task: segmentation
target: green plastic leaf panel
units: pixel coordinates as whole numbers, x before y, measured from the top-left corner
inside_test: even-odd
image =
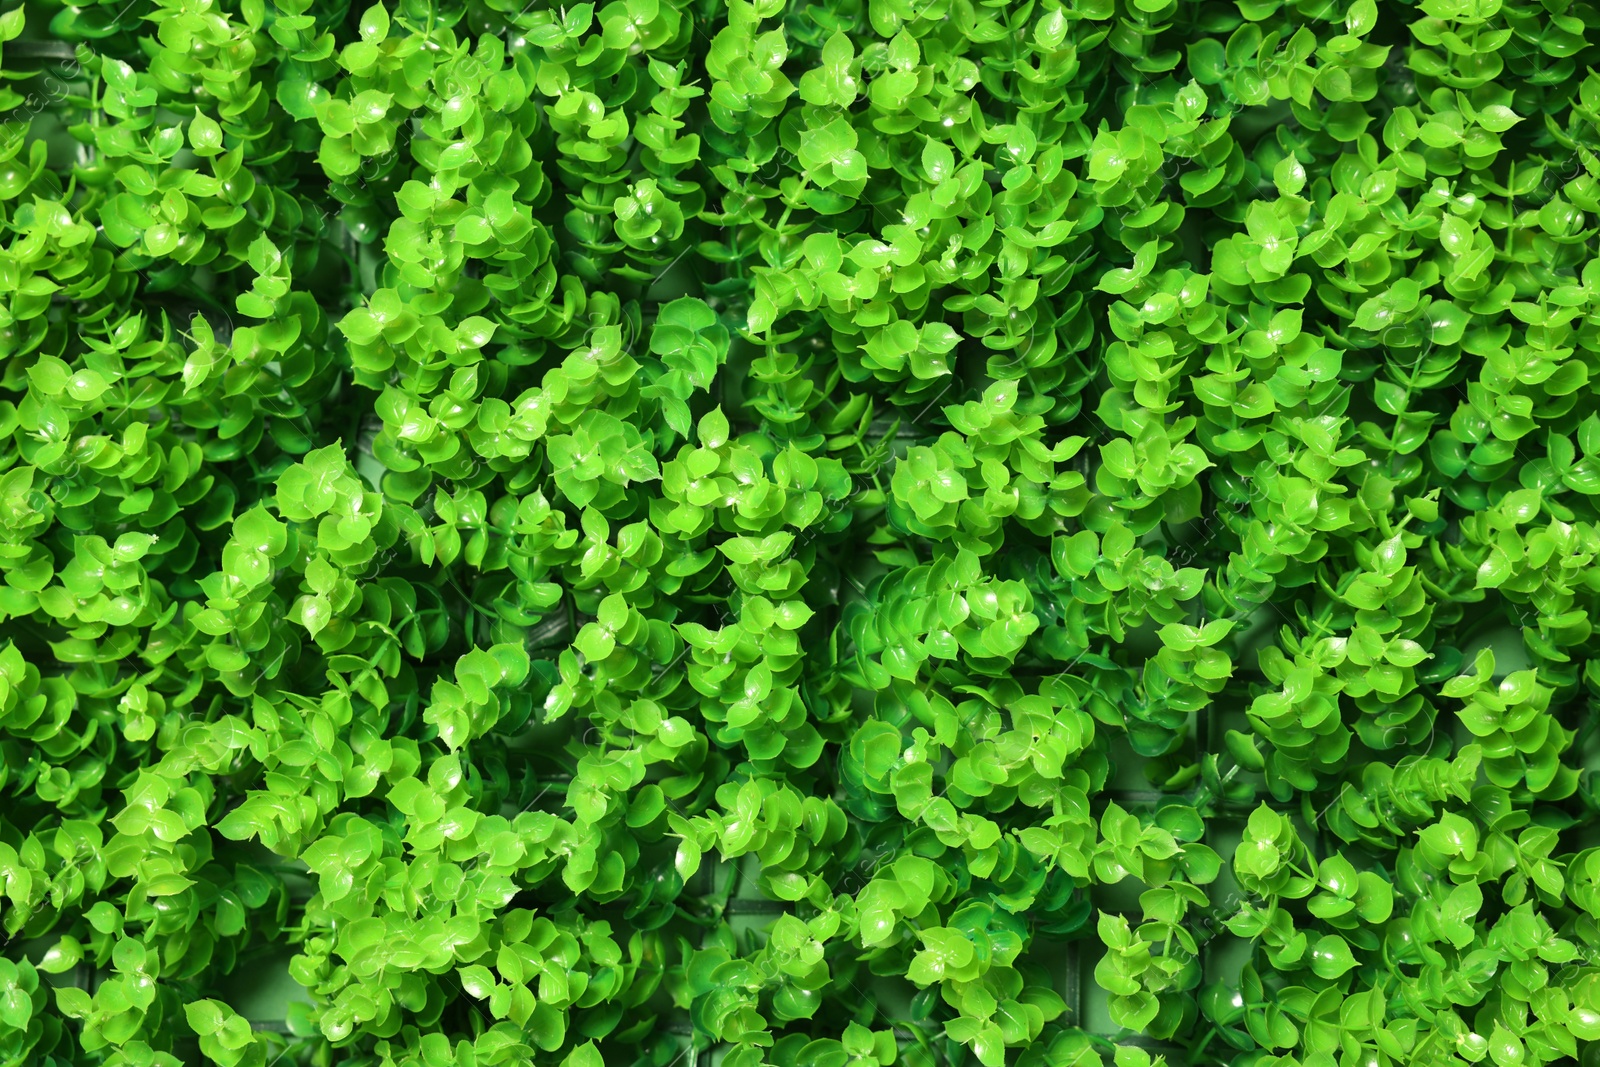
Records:
[[[1600,15],[1568,0],[616,0],[558,5],[476,0],[33,0],[0,12],[0,1065],[123,1067],[1068,1067],[1592,1064],[1600,1054],[1600,731],[1596,731],[1600,461]]]

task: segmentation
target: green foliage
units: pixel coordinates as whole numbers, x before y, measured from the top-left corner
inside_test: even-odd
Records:
[[[0,16],[0,1067],[448,1067],[893,1067],[1540,1065],[1600,1058],[1600,636],[1600,244],[1600,13],[1591,3],[1436,0],[604,0],[588,3],[290,0],[33,0]],[[255,994],[280,974],[297,994],[264,1009]]]

